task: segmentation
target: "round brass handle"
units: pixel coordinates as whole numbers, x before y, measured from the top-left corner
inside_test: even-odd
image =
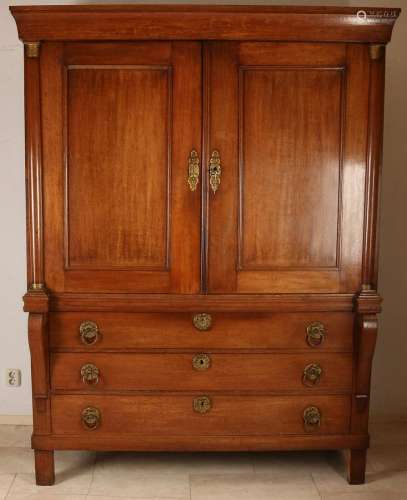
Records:
[[[212,403],[210,398],[206,396],[202,396],[195,398],[193,401],[193,410],[198,413],[203,414],[207,413],[211,408],[212,407]]]
[[[204,313],[200,313],[193,316],[193,324],[195,328],[201,331],[205,331],[209,330],[212,324],[212,318],[210,314]]]
[[[88,407],[84,409],[83,410],[81,416],[83,426],[88,430],[94,430],[98,428],[100,424],[101,418],[101,413],[99,409],[94,407]]]
[[[96,385],[99,381],[99,369],[93,364],[89,363],[82,366],[81,371],[81,375],[83,383],[91,385]]]
[[[312,387],[319,383],[323,372],[322,368],[317,364],[316,363],[312,363],[307,365],[304,369],[302,380],[302,381],[305,386]]]
[[[202,371],[209,369],[211,365],[211,360],[210,356],[204,353],[199,353],[194,356],[192,360],[192,365],[195,370]]]
[[[96,323],[92,321],[86,320],[81,323],[79,328],[80,336],[81,340],[83,344],[90,345],[94,344],[98,341],[99,337],[99,329]]]
[[[321,345],[324,340],[326,333],[326,329],[323,323],[319,322],[314,322],[307,326],[306,333],[307,333],[306,338],[308,344],[312,347],[317,347]]]
[[[304,427],[307,432],[311,432],[314,431],[320,427],[321,421],[321,414],[320,409],[314,406],[309,406],[304,410],[303,417],[304,423]]]

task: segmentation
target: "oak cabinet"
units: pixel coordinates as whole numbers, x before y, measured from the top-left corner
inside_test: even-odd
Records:
[[[378,187],[380,170],[384,77],[384,51],[399,9],[199,6],[104,6],[12,7],[25,50],[28,291],[24,298],[32,362],[34,428],[33,439],[38,485],[54,482],[54,449],[137,450],[207,450],[350,449],[349,482],[363,483],[368,435],[370,376],[381,299],[377,293],[376,236]]]

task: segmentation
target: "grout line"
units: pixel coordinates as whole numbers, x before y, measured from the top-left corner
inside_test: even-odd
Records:
[[[7,499],[9,497],[11,490],[16,478],[17,474],[18,473],[14,473],[14,475],[9,487],[4,498]]]
[[[314,485],[315,488],[318,494],[320,499],[323,500],[322,494],[318,486],[316,481],[315,480],[313,473],[311,473],[310,476]]]
[[[188,474],[189,490],[189,500],[192,500],[192,490],[191,477],[191,473]]]
[[[97,459],[97,451],[95,451],[94,454],[94,458],[92,466],[92,471],[91,478],[87,491],[85,500],[87,499],[90,494],[91,488],[93,484],[94,480],[95,467]]]

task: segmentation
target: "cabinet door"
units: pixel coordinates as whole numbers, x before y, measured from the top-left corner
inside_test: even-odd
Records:
[[[208,288],[210,292],[267,293],[351,292],[359,288],[362,253],[365,157],[366,153],[369,60],[366,47],[357,45],[277,43],[214,43],[206,47],[209,86],[208,101],[208,165],[213,151],[218,151],[221,169],[220,184],[217,190],[208,189]]]
[[[45,262],[46,284],[53,291],[158,292],[197,293],[200,286],[200,188],[192,192],[188,184],[188,162],[192,149],[200,156],[201,130],[201,45],[195,42],[187,43],[152,42],[148,43],[45,43],[41,54],[42,82],[43,157],[44,164]]]

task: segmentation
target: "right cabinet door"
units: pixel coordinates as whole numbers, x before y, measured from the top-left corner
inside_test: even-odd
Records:
[[[212,165],[214,190],[208,185],[207,266],[208,291],[214,293],[319,293],[351,292],[359,289],[362,257],[364,212],[364,193],[368,113],[369,63],[367,47],[361,45],[329,44],[234,42],[213,42],[206,45],[207,91],[207,163]]]

